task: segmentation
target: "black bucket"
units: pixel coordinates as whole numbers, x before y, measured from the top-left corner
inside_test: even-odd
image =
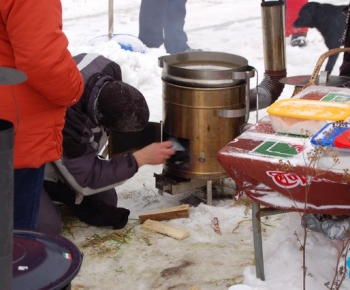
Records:
[[[12,260],[13,238],[12,232],[13,228],[13,191],[14,185],[13,164],[14,128],[12,123],[8,121],[0,119],[0,186],[1,190],[0,195],[0,270],[0,277],[1,289],[11,289],[12,281]]]
[[[83,256],[78,247],[73,243],[67,239],[59,235],[46,233],[32,230],[17,230],[15,229],[13,233],[13,290],[36,290],[40,289],[45,290],[71,289],[70,283],[78,273],[82,264]]]

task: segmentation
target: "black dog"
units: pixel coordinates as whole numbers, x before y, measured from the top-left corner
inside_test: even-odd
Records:
[[[345,19],[346,17],[342,10],[348,6],[346,5],[341,5],[323,4],[316,2],[308,2],[300,9],[298,17],[292,25],[296,28],[301,28],[305,27],[312,28],[316,28],[320,32],[324,39],[326,45],[328,49],[339,48],[342,44],[340,39],[344,30],[345,24]],[[330,74],[332,71],[338,57],[338,54],[334,54],[328,58],[325,70]]]

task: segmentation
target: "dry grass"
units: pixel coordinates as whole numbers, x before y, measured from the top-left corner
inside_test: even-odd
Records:
[[[129,242],[130,240],[130,235],[131,229],[127,229],[129,230],[124,230],[112,231],[102,236],[95,234],[90,237],[86,238],[85,241],[81,242],[78,247],[84,248],[93,247],[97,247],[101,248],[104,244],[108,242],[109,247],[112,244],[118,248],[121,245]]]
[[[94,234],[90,237],[86,237],[84,241],[76,245],[82,250],[90,249],[98,255],[103,255],[103,254],[118,250],[122,245],[127,243],[130,241],[133,228],[137,224],[133,223],[129,226],[128,226],[121,230],[111,230],[103,234],[104,235]],[[66,205],[58,204],[58,208],[61,214],[62,222],[62,227],[61,234],[67,237],[69,236],[75,239],[74,234],[79,228],[88,228],[91,226],[80,221],[72,211]]]

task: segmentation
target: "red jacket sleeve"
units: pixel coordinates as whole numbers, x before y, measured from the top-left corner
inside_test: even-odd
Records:
[[[76,64],[67,48],[68,46],[68,41],[62,30],[62,9],[60,0],[14,0],[5,2],[10,3],[7,10],[8,16],[11,12],[11,17],[5,19],[7,30],[11,32],[10,39],[14,51],[16,62],[16,68],[20,70],[25,71],[28,77],[27,83],[49,99],[53,103],[60,106],[70,106],[77,102],[82,94],[84,85],[80,72],[76,69]]]

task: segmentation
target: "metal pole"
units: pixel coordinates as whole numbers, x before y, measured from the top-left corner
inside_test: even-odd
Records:
[[[256,273],[256,277],[261,279],[261,280],[265,281],[264,264],[263,258],[262,237],[261,231],[260,212],[260,204],[254,201],[252,201],[252,219],[253,229],[254,251],[255,255]]]
[[[109,18],[108,27],[109,25],[108,34],[108,40],[111,40],[113,37],[114,32],[113,30],[114,22],[113,24],[114,16],[114,0],[109,0],[109,6],[108,10]]]
[[[208,180],[207,183],[207,205],[211,205],[210,206],[212,205],[212,180]]]

